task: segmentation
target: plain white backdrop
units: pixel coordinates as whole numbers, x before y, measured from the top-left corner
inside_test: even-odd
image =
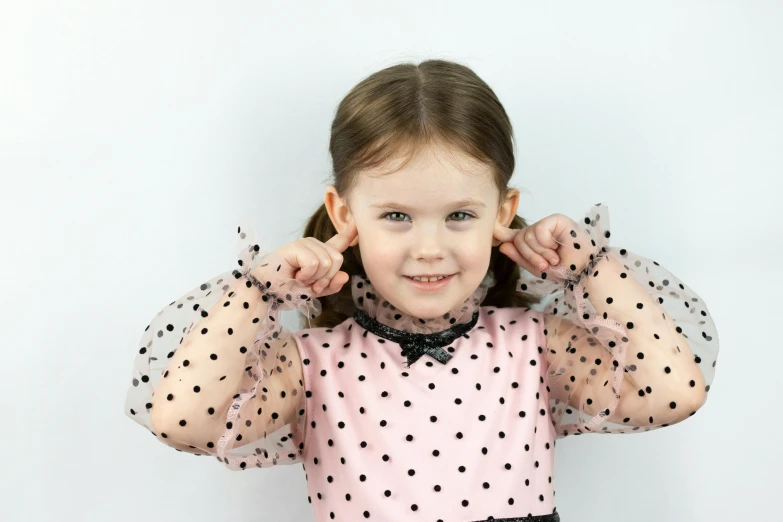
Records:
[[[0,2],[0,222],[2,226],[2,306],[0,518],[4,521],[312,521],[303,468],[299,465],[232,473],[214,459],[175,452],[128,418],[123,410],[137,343],[149,321],[163,307],[209,277],[235,267],[235,232],[241,216],[252,215],[265,247],[274,248],[300,237],[306,220],[321,202],[330,177],[329,130],[336,106],[352,86],[372,72],[398,62],[442,58],[468,64],[494,89],[513,121],[517,145],[517,167],[512,184],[523,191],[518,213],[532,222],[559,211],[578,221],[594,202],[609,206],[613,243],[660,262],[703,297],[716,322],[721,346],[714,383],[705,406],[687,422],[645,434],[573,436],[557,443],[555,500],[563,522],[780,520],[780,382],[782,356],[779,338],[783,145],[783,8],[778,1],[582,2],[378,2],[34,1]]]

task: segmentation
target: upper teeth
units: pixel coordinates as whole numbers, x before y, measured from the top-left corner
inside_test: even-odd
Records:
[[[448,276],[429,277],[431,278],[424,277],[424,278],[413,276],[412,279],[423,282],[432,282],[440,280]]]

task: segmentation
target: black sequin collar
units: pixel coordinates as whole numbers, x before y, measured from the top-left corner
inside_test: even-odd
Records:
[[[448,345],[472,329],[477,323],[480,314],[479,310],[474,311],[471,321],[458,324],[439,332],[424,334],[416,334],[394,329],[380,322],[369,316],[362,310],[357,308],[354,312],[353,317],[357,324],[377,336],[399,344],[402,348],[402,355],[407,357],[407,363],[408,367],[419,359],[422,355],[427,354],[445,365],[453,356],[441,348]]]

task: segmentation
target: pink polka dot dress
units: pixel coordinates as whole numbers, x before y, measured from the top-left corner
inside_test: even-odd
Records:
[[[233,471],[301,463],[315,520],[559,522],[553,473],[556,439],[588,433],[630,433],[660,428],[684,420],[703,404],[713,378],[717,352],[717,332],[701,298],[659,264],[609,244],[607,207],[596,205],[586,217],[586,227],[572,236],[593,250],[572,246],[574,252],[585,256],[586,266],[554,267],[537,277],[523,270],[515,289],[540,296],[540,303],[530,308],[484,306],[483,301],[495,281],[491,272],[467,300],[439,318],[423,319],[405,315],[376,292],[370,280],[358,274],[351,277],[354,310],[337,326],[289,330],[279,321],[283,310],[297,310],[307,322],[321,313],[321,303],[298,281],[279,277],[274,252],[262,256],[251,234],[239,230],[239,269],[210,279],[158,312],[141,337],[126,402],[126,414],[164,443],[180,451],[213,456]],[[628,299],[635,290],[636,325],[600,312],[608,300]],[[661,317],[668,321],[654,327],[658,343],[636,335]],[[589,293],[615,296],[591,302]]]

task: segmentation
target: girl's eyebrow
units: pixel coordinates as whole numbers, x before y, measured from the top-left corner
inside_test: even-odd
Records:
[[[446,208],[453,208],[469,206],[474,206],[487,207],[483,202],[473,199],[465,199],[463,200],[457,201],[443,205]],[[370,205],[371,208],[399,208],[408,211],[415,210],[414,208],[407,205],[394,202],[385,202],[382,203]]]

